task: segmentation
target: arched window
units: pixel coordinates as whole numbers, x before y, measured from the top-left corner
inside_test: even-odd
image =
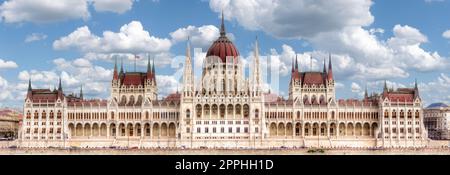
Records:
[[[244,113],[244,118],[248,118],[249,114],[249,107],[246,103],[243,107]]]
[[[213,104],[212,107],[212,115],[217,115],[218,110],[218,106],[215,104]]]
[[[322,94],[320,97],[320,104],[326,104],[325,98]]]
[[[219,109],[220,117],[223,118],[225,117],[225,109],[226,111],[225,107],[226,108],[224,104],[221,104],[219,107]]]
[[[34,113],[34,119],[36,119],[36,121],[39,117],[39,116],[37,109]]]
[[[202,107],[199,103],[196,107],[196,112],[197,118],[200,118],[202,114]]]
[[[29,111],[27,111],[26,117],[27,119],[31,119],[31,112]]]
[[[186,112],[186,118],[190,118],[191,113],[190,115],[190,109],[187,109]]]
[[[57,119],[61,119],[62,118],[62,114],[61,111],[58,111],[57,114]]]
[[[45,120],[47,116],[46,117],[46,112],[45,109],[42,113],[41,119],[42,118],[44,120]]]
[[[316,96],[314,94],[311,99],[311,104],[316,104],[317,102]]]
[[[49,116],[50,119],[54,119],[54,113],[51,109]]]
[[[255,118],[259,118],[259,109],[255,109]]]
[[[309,100],[307,95],[304,95],[303,100],[304,105],[305,104],[309,104]]]
[[[237,104],[235,109],[236,111],[235,110],[236,114],[236,115],[240,115],[241,113],[241,105],[239,104]]]

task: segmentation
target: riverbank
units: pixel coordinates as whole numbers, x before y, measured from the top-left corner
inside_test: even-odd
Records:
[[[162,149],[70,149],[48,148],[47,149],[41,148],[4,148],[0,150],[0,155],[450,155],[450,148],[431,148],[409,149],[378,149],[374,150],[366,149],[323,149],[323,153],[320,152],[310,153],[307,148],[301,149],[236,149]]]

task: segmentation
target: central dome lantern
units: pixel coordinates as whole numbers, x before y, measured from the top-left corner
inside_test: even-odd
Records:
[[[206,57],[208,58],[212,56],[216,56],[220,58],[222,62],[226,62],[226,58],[230,56],[232,56],[235,60],[239,56],[239,52],[232,42],[230,41],[226,35],[226,33],[224,23],[224,17],[222,12],[222,19],[220,31],[220,37],[215,41],[214,42],[208,50]]]

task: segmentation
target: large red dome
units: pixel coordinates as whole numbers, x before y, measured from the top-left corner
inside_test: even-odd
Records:
[[[223,18],[223,14],[222,16],[222,22],[220,32],[220,37],[215,41],[214,42],[208,50],[206,57],[215,56],[219,57],[222,61],[222,62],[226,62],[226,57],[231,56],[232,56],[236,59],[239,55],[239,52],[232,42],[230,41],[226,35]]]

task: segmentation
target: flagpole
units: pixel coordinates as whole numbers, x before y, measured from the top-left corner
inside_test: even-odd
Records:
[[[136,72],[136,64],[138,57],[138,55],[135,55],[134,69],[134,72]]]

